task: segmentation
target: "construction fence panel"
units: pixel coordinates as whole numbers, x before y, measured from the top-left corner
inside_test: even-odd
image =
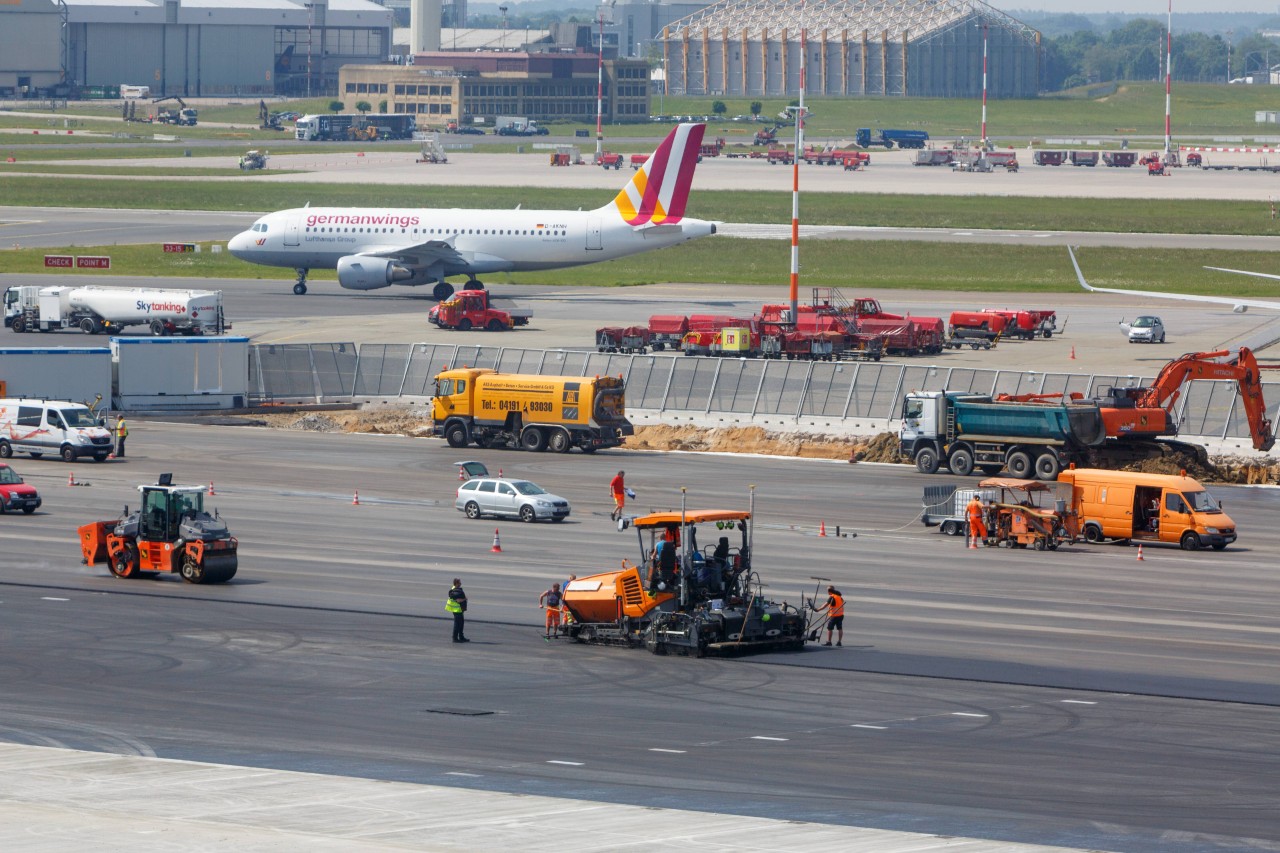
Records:
[[[918,384],[914,389],[922,392],[931,391],[938,391],[955,390],[950,384],[952,368],[931,365],[927,368],[924,368]],[[909,383],[903,386],[908,390],[914,390]]]
[[[256,385],[258,393],[264,399],[287,399],[314,398],[317,394],[314,372],[312,366],[310,344],[277,344],[255,346],[256,376],[252,377],[251,385]]]
[[[397,396],[401,394],[404,374],[409,361],[412,345],[400,344],[367,344],[360,347],[358,363],[353,395],[374,396]]]
[[[518,348],[503,348],[497,361],[497,370],[506,373],[529,374],[541,374],[542,366],[547,353],[542,350]]]
[[[768,363],[754,412],[758,415],[781,415],[794,417],[800,409],[812,363],[795,361],[773,361]]]
[[[660,408],[664,411],[705,411],[711,392],[711,387],[719,360],[708,358],[682,358],[673,360],[671,380]]]
[[[707,402],[708,411],[723,413],[750,414],[768,362],[755,360],[730,360],[723,363]]]
[[[1191,435],[1225,435],[1231,420],[1237,399],[1237,388],[1234,382],[1200,380],[1191,382],[1184,388],[1183,423],[1179,428],[1180,433]],[[1247,434],[1247,427],[1242,427],[1241,431],[1234,434]]]
[[[326,398],[349,397],[353,394],[358,355],[358,350],[354,343],[334,343],[330,344],[310,344],[312,364],[319,396]]]
[[[676,360],[668,357],[658,357],[651,355],[637,355],[632,357],[627,389],[627,405],[637,409],[657,410],[662,407],[670,377]]]
[[[899,365],[880,362],[867,362],[859,365],[846,410],[845,416],[857,418],[888,417],[886,412],[897,411],[891,399],[899,385],[902,371]]]
[[[813,362],[809,380],[809,386],[801,407],[800,414],[808,416],[842,418],[857,365],[829,362]]]
[[[605,376],[622,376],[625,382],[630,356],[624,355],[592,352],[587,354],[581,375],[590,377]]]
[[[453,345],[445,345],[420,343],[413,345],[408,365],[404,373],[403,387],[401,393],[406,396],[433,396],[435,387],[434,377],[443,369],[454,366],[457,348]]]
[[[456,349],[456,354],[450,367],[455,368],[464,367],[496,369],[501,348],[475,345],[458,345]]]
[[[960,393],[985,393],[989,388],[990,382],[989,371],[983,369],[954,367],[956,368],[939,368],[939,384],[921,390],[929,390],[946,391]],[[977,390],[984,382],[985,386],[981,391]]]

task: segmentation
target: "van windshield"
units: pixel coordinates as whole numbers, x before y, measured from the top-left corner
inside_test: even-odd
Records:
[[[97,421],[88,409],[64,409],[59,411],[64,418],[69,428],[84,428],[98,426]]]
[[[1221,509],[1216,500],[1206,491],[1189,491],[1184,493],[1184,497],[1194,512],[1213,513],[1220,513]]]

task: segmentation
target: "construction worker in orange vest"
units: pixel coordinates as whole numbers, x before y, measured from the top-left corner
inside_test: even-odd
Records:
[[[832,646],[832,632],[838,632],[835,646],[841,646],[843,637],[843,624],[845,604],[842,594],[832,586],[827,587],[828,600],[821,610],[827,612],[827,638],[824,646]]]
[[[968,535],[974,539],[974,544],[980,542],[985,545],[988,533],[984,518],[984,512],[982,504],[976,492],[967,505],[968,525]]]

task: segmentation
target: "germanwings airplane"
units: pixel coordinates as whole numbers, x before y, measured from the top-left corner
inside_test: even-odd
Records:
[[[1092,292],[1104,292],[1135,296],[1198,302],[1231,305],[1234,313],[1245,313],[1251,307],[1272,310],[1280,310],[1280,301],[1211,296],[1154,291],[1106,288],[1093,286],[1087,283],[1079,266],[1072,249],[1068,245],[1068,251],[1080,285],[1086,290]],[[1257,272],[1211,267],[1205,269],[1272,279],[1280,279],[1278,275]]]
[[[486,273],[553,269],[600,262],[672,245],[716,233],[716,223],[683,217],[705,124],[678,124],[611,202],[592,211],[536,210],[337,208],[302,208],[269,213],[229,242],[229,252],[251,263],[296,269],[295,294],[306,294],[306,274],[313,268],[336,269],[341,287],[365,291],[395,285],[434,284],[433,296],[444,301],[454,292],[446,277],[466,274],[469,287],[484,287],[475,277]]]

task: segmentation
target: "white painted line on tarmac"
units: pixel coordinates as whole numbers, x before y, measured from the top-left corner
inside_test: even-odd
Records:
[[[69,598],[52,597],[44,596],[41,600],[51,601],[66,602],[70,600]]]
[[[762,736],[753,736],[751,739],[767,741],[784,742],[790,740],[787,738],[774,737]]]
[[[445,772],[447,773],[444,775],[465,777],[474,778],[479,778],[482,776],[480,774],[476,774],[463,772]]]
[[[1065,700],[1061,700],[1062,703],[1067,704],[1094,705],[1099,704],[1095,701],[1076,700],[1069,699]]]
[[[681,754],[685,754],[686,750],[673,749],[659,748],[650,748],[649,751],[656,752],[664,753]]]
[[[572,766],[583,766],[584,762],[577,762],[558,760],[550,760],[546,763],[561,765]]]
[[[852,724],[851,727],[863,729],[882,730],[888,729],[886,726],[881,726],[866,724]]]
[[[984,718],[988,717],[989,715],[981,713],[957,712],[953,712],[952,715],[955,716],[965,717]]]

